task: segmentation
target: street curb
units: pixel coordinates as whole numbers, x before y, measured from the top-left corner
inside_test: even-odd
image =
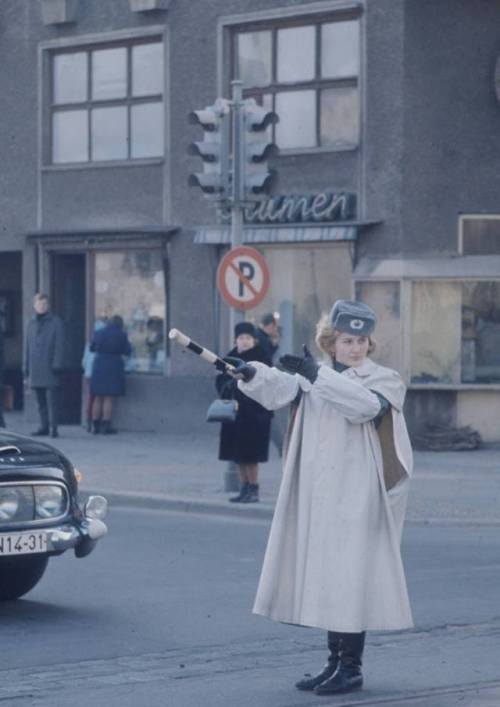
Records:
[[[124,508],[131,507],[149,510],[188,512],[198,514],[237,517],[245,519],[271,520],[274,512],[274,505],[263,502],[248,504],[234,504],[227,501],[222,501],[206,499],[195,499],[188,497],[158,494],[121,492],[102,490],[91,490],[84,488],[80,488],[80,493],[91,495],[99,494],[104,496],[108,501],[110,507]]]
[[[147,510],[186,512],[197,514],[223,516],[243,519],[262,520],[270,521],[274,513],[274,505],[268,502],[260,502],[256,504],[234,504],[225,500],[197,499],[190,497],[161,494],[122,492],[100,489],[100,490],[80,488],[80,493],[87,495],[103,495],[108,500],[110,507],[123,508],[131,507]],[[431,517],[416,519],[406,518],[405,526],[478,527],[500,527],[500,519],[468,518],[448,518]]]

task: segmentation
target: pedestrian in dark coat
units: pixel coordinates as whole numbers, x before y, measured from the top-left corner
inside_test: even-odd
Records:
[[[270,359],[270,365],[272,365],[273,358],[279,348],[280,338],[280,332],[276,316],[272,313],[266,313],[261,318],[257,331],[258,342],[261,348]]]
[[[65,351],[64,327],[61,319],[49,310],[50,305],[48,296],[39,292],[34,298],[34,305],[35,315],[30,321],[27,328],[24,363],[24,374],[30,385],[35,390],[40,416],[40,427],[33,434],[37,436],[51,434],[53,438],[58,436],[59,401],[61,381],[61,375],[64,367]]]
[[[94,399],[92,408],[93,428],[93,433],[111,434],[116,432],[111,423],[114,402],[115,398],[125,394],[125,375],[124,358],[131,355],[131,347],[127,335],[124,329],[123,319],[115,314],[104,328],[95,332],[89,350],[96,353],[93,365],[90,383],[90,392]]]
[[[237,381],[228,374],[219,374],[216,379],[216,386],[221,399],[235,399],[238,403],[238,410],[235,423],[222,423],[220,435],[219,459],[237,463],[241,486],[240,493],[229,501],[247,503],[259,501],[258,463],[268,461],[268,456],[272,413],[240,392],[237,386]],[[235,327],[236,346],[228,353],[228,359],[235,358],[245,361],[257,361],[270,365],[270,360],[258,345],[255,327],[250,322],[240,322]]]

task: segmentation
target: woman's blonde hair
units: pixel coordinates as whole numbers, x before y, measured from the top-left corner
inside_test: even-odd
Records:
[[[320,350],[329,356],[332,356],[332,349],[339,335],[343,333],[333,327],[329,314],[323,314],[316,326],[316,335],[315,340],[316,344]],[[376,341],[370,336],[368,336],[369,343],[368,354],[374,353],[376,346]]]

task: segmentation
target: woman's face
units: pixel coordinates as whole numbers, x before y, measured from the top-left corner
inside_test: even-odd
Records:
[[[236,347],[238,352],[243,352],[249,350],[255,346],[255,340],[251,335],[247,334],[240,334],[236,339]]]
[[[353,335],[342,331],[338,336],[332,348],[331,352],[337,362],[350,367],[358,367],[363,363],[367,355],[370,344],[369,337]]]

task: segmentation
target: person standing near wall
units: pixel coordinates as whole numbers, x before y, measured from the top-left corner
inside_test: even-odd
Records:
[[[105,327],[95,332],[89,349],[96,354],[92,369],[90,384],[90,392],[93,397],[92,416],[93,433],[112,434],[117,432],[112,426],[111,422],[115,399],[125,394],[125,374],[124,357],[131,356],[131,346],[124,328],[124,323],[121,316],[115,315],[109,321]]]
[[[284,465],[284,470],[253,612],[281,622],[327,630],[328,662],[316,675],[309,675],[295,683],[298,689],[328,695],[361,689],[363,681],[361,669],[366,630],[402,630],[413,626],[400,547],[413,456],[402,411],[406,389],[398,372],[375,364],[368,356],[376,346],[371,336],[377,317],[365,303],[339,300],[317,325],[316,343],[328,358],[328,363],[320,366],[304,346],[304,356],[284,355],[280,360],[285,372],[256,362],[240,363],[234,371],[241,392],[271,410],[293,403],[295,408]]]
[[[36,394],[41,426],[31,434],[38,436],[50,435],[58,438],[59,404],[61,377],[64,365],[65,344],[63,324],[60,318],[50,311],[50,305],[48,295],[41,293],[37,293],[34,298],[33,303],[35,314],[28,324],[26,340],[24,363],[24,376]]]
[[[280,338],[280,334],[277,317],[272,313],[266,313],[261,318],[260,323],[256,331],[259,344],[264,353],[269,359],[271,363],[279,347]]]
[[[237,464],[240,481],[240,493],[228,500],[238,503],[253,503],[259,501],[259,464],[268,460],[271,421],[272,413],[240,392],[235,379],[227,373],[220,373],[216,378],[216,387],[221,399],[234,399],[239,403],[235,422],[221,424],[219,451],[219,459]],[[226,360],[231,363],[233,356],[237,362],[256,360],[267,366],[271,363],[258,344],[255,326],[249,322],[240,322],[235,325],[234,333],[235,345],[228,354]]]
[[[90,384],[94,360],[96,355],[95,352],[90,351],[90,341],[85,346],[82,359],[82,364],[84,381],[85,397],[85,412],[86,426],[88,433],[92,432],[92,415],[93,401],[94,399],[90,391]],[[94,326],[94,332],[98,331],[106,326],[106,322],[104,318],[102,319],[96,319]]]

